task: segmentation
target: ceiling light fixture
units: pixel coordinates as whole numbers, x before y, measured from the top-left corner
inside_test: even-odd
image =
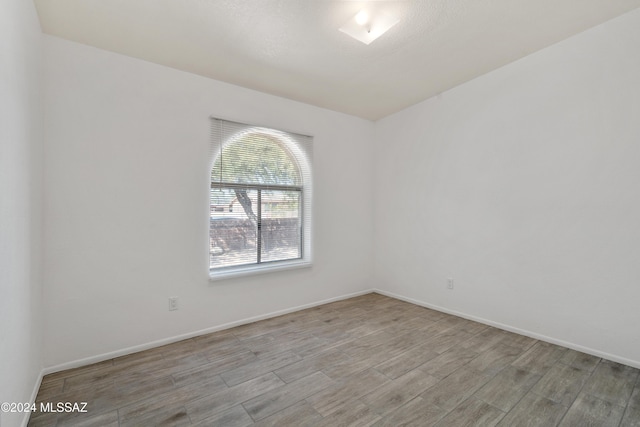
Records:
[[[369,18],[369,16],[365,10],[361,10],[358,14],[356,14],[354,18],[357,24],[361,26],[363,26],[368,22]]]
[[[380,11],[368,10],[363,9],[343,25],[339,30],[358,40],[363,43],[368,45],[387,31],[400,21],[400,20]]]

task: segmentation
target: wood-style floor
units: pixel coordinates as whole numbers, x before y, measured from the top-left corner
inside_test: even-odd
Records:
[[[160,425],[239,426],[434,426],[640,426],[640,381],[637,369],[376,294],[369,294],[203,336],[45,377],[37,398],[37,406],[42,402],[87,402],[87,413],[32,413],[29,426],[156,426]]]

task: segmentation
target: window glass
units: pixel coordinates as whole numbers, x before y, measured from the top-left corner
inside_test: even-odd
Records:
[[[287,262],[310,261],[310,211],[311,189],[309,164],[311,138],[287,133],[214,119],[213,144],[214,158],[211,174],[209,236],[210,244],[210,271],[213,278],[217,272],[240,271]]]

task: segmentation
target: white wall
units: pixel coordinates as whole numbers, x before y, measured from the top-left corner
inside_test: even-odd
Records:
[[[41,292],[42,152],[42,119],[40,98],[41,33],[33,2],[21,0],[3,0],[0,10],[0,296],[0,402],[27,402],[32,398],[41,370]],[[0,425],[7,427],[21,424],[25,418],[23,414],[0,413]]]
[[[94,360],[159,341],[365,290],[371,288],[373,215],[372,174],[372,122],[275,97],[45,35],[44,40],[46,167],[45,296],[46,300],[45,365],[50,368],[70,366],[86,358]],[[210,115],[314,135],[314,267],[210,283],[208,279],[208,160]],[[179,296],[179,311],[168,312],[168,296]]]
[[[640,367],[640,342],[638,336],[640,289],[640,79],[640,10],[636,10],[376,123],[376,268],[377,286],[387,292],[569,344]],[[446,290],[446,279],[454,277],[454,291]]]

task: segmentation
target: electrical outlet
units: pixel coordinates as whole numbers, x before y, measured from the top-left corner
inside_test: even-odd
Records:
[[[173,311],[178,310],[178,297],[169,297],[169,311]]]
[[[449,277],[447,281],[447,287],[450,291],[451,290],[455,287],[454,286],[453,278]]]

